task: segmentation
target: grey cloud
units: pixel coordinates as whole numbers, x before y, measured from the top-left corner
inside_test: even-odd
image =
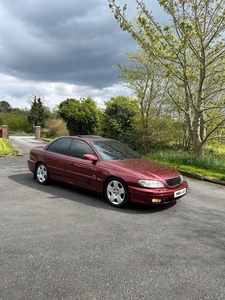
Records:
[[[16,2],[13,6],[7,1],[2,2],[3,7],[11,17],[10,23],[11,29],[8,33],[7,39],[5,38],[3,51],[0,52],[4,59],[0,69],[1,72],[26,79],[72,83],[80,85],[87,85],[97,88],[102,88],[118,82],[117,76],[119,72],[114,67],[123,60],[123,56],[134,47],[135,43],[129,40],[127,34],[121,32],[119,27],[116,23],[109,9],[106,1],[71,1],[69,0],[61,2],[51,1],[33,1],[31,6],[28,2],[20,0]]]
[[[119,70],[115,67],[120,63],[125,63],[124,58],[126,52],[132,51],[137,48],[136,43],[130,39],[129,35],[121,30],[109,8],[107,0],[66,0],[62,1],[52,0],[18,0],[14,1],[0,0],[0,77],[0,100],[9,99],[15,103],[19,101],[25,103],[23,98],[30,94],[45,92],[54,104],[57,98],[60,102],[61,96],[59,90],[64,87],[63,95],[66,97],[68,85],[76,85],[75,89],[71,93],[76,93],[76,97],[96,95],[97,98],[108,99],[116,94],[115,85],[121,94],[122,87],[118,78]],[[129,1],[129,12],[129,16],[136,16],[135,1]],[[56,83],[57,89],[48,88]],[[122,4],[128,1],[122,0],[116,0]],[[150,0],[156,4],[157,0]],[[8,78],[13,81],[7,83]],[[73,95],[68,93],[70,97]]]

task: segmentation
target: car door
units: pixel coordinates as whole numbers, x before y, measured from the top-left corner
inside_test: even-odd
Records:
[[[98,172],[97,161],[82,159],[84,154],[91,154],[95,155],[95,153],[91,147],[85,141],[77,139],[73,139],[72,144],[71,142],[70,148],[65,166],[65,174],[67,177],[68,182],[81,187],[86,188],[93,190],[96,190],[96,183],[98,176],[97,177]]]
[[[57,140],[51,144],[50,145],[47,150],[46,153],[45,159],[45,163],[50,173],[50,178],[55,179],[60,181],[65,182],[65,175],[64,173],[66,160],[70,144],[72,140],[71,138],[65,137]]]

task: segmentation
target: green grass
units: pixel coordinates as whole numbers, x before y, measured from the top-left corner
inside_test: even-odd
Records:
[[[145,155],[146,158],[161,162],[168,165],[173,167],[178,170],[196,174],[212,179],[225,180],[225,159],[224,155],[216,155],[208,154],[203,157],[197,157],[192,154],[190,154],[180,151],[159,151]]]
[[[49,142],[55,139],[55,137],[43,137],[45,138],[41,138],[41,140],[48,142]]]
[[[11,145],[8,141],[8,140],[4,138],[0,138],[0,156],[8,155],[13,153],[14,151],[13,147]]]

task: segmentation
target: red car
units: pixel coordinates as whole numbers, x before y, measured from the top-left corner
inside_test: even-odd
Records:
[[[156,205],[170,203],[180,198],[186,194],[188,184],[177,170],[162,164],[142,158],[137,153],[121,142],[114,140],[97,136],[84,136],[66,136],[60,137],[50,142],[44,146],[35,147],[31,149],[28,160],[28,166],[30,171],[34,173],[34,178],[41,184],[47,184],[50,179],[70,184],[102,194],[105,199],[113,206],[118,207],[124,207],[130,202],[140,203],[150,205]]]

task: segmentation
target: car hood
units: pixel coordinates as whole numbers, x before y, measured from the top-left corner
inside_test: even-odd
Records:
[[[150,178],[165,178],[163,179],[175,177],[181,174],[176,170],[172,168],[161,163],[160,163],[142,158],[138,158],[136,159],[129,159],[113,161],[112,163],[117,166],[139,174],[141,177]]]

